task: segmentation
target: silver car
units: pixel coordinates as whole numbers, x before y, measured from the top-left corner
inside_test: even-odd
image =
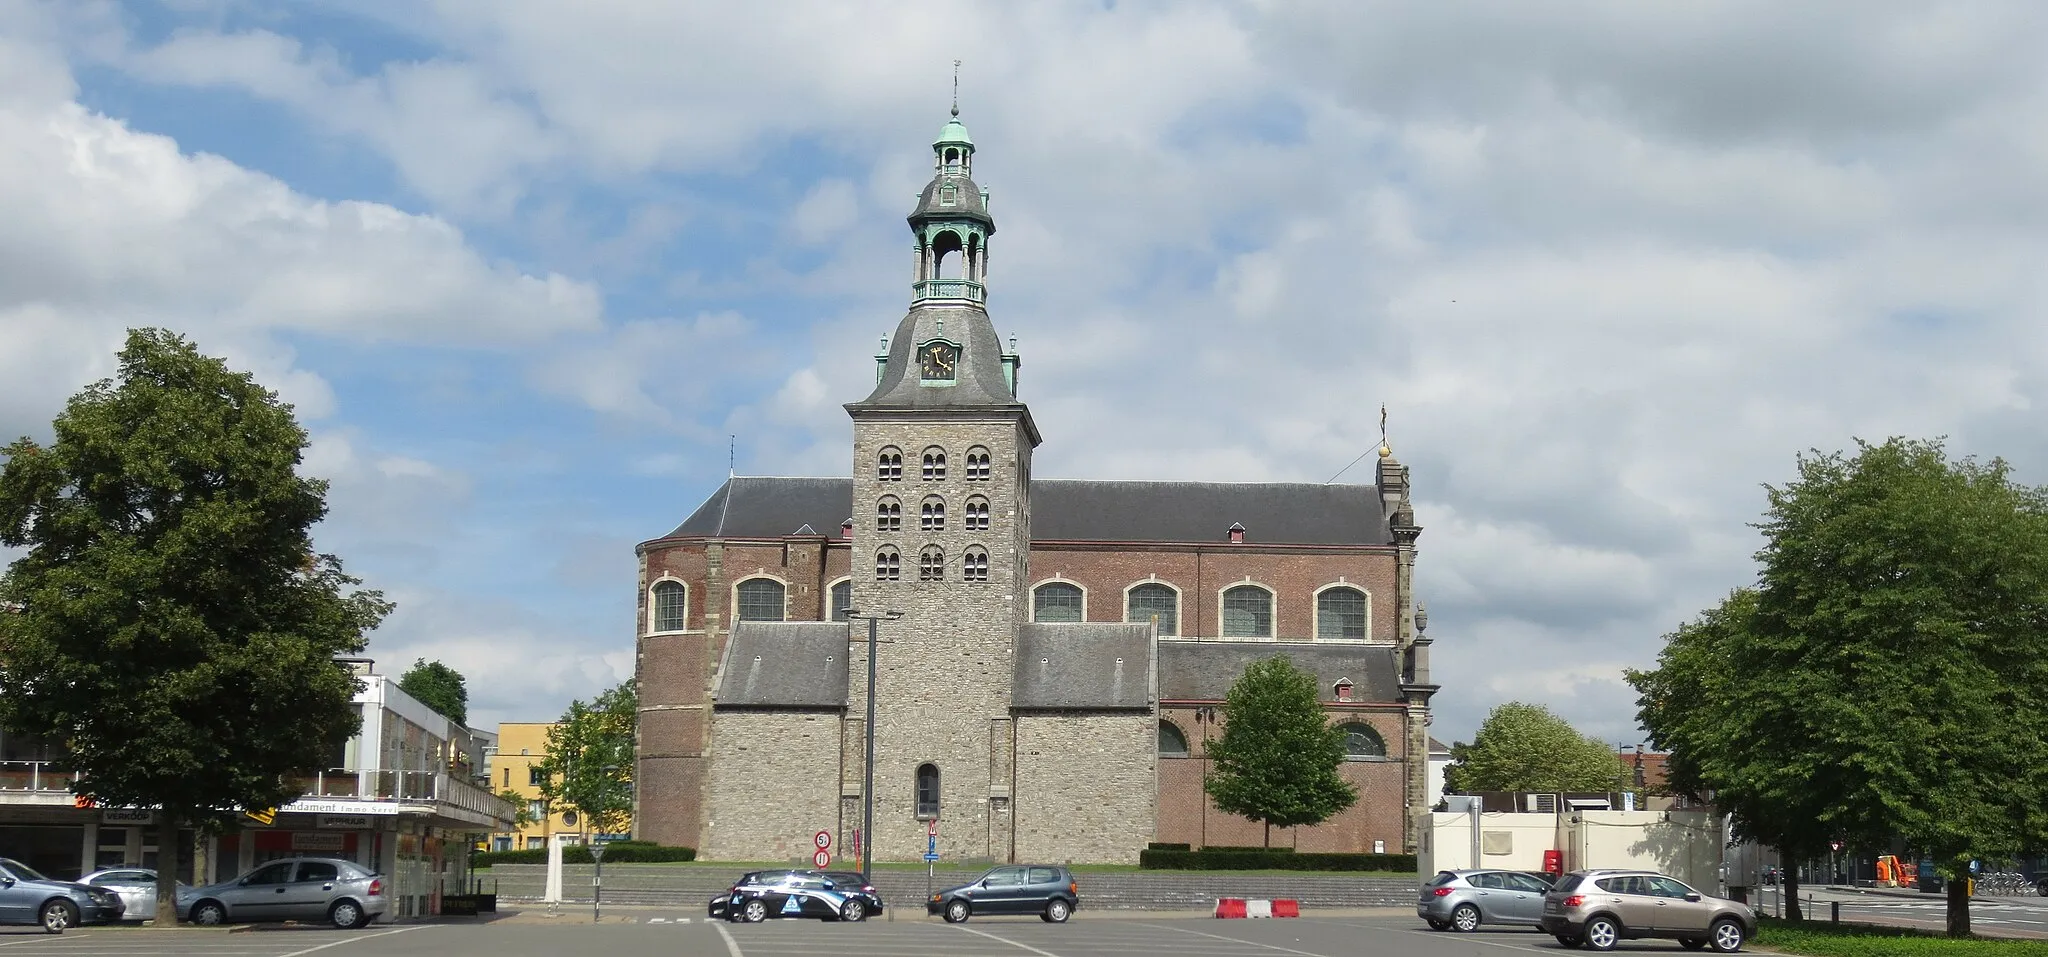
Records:
[[[158,873],[154,869],[134,867],[119,867],[99,870],[81,877],[79,883],[104,888],[116,894],[124,904],[124,921],[141,921],[153,919],[156,915]],[[191,902],[193,889],[182,882],[177,882],[177,896],[181,913]]]
[[[1550,885],[1527,873],[1509,870],[1460,870],[1440,872],[1421,889],[1416,912],[1435,930],[1475,931],[1482,923],[1534,926],[1542,924],[1544,895]]]
[[[238,879],[197,888],[179,903],[189,922],[202,925],[282,921],[323,921],[344,929],[366,926],[386,914],[389,904],[381,877],[353,862],[329,858],[291,858],[266,863]]]

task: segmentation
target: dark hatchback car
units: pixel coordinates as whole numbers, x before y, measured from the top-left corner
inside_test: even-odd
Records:
[[[1063,923],[1080,905],[1077,881],[1066,867],[1039,865],[1006,865],[993,868],[974,882],[944,889],[934,894],[927,903],[927,914],[941,915],[948,923],[960,923],[975,915],[1037,915],[1048,923]]]

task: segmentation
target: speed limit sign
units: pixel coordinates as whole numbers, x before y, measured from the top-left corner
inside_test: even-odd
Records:
[[[832,841],[830,833],[824,830],[819,830],[814,836],[814,841],[815,845],[820,851],[824,851],[830,847]]]

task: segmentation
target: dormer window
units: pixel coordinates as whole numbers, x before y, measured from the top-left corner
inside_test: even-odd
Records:
[[[951,185],[944,185],[939,192],[939,205],[948,207],[958,205],[958,189]]]
[[[1240,544],[1244,543],[1246,530],[1241,524],[1234,523],[1228,530],[1228,541],[1232,544]]]
[[[1353,702],[1353,683],[1347,678],[1340,678],[1335,684],[1333,688],[1336,702]]]

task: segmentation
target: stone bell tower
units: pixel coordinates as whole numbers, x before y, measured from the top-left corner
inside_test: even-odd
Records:
[[[911,305],[877,359],[877,381],[869,397],[845,406],[853,421],[852,601],[861,613],[901,613],[882,624],[878,665],[873,853],[876,860],[915,860],[925,851],[928,820],[939,819],[939,847],[946,859],[1005,858],[1011,841],[1012,722],[1010,704],[1017,626],[1028,619],[1029,482],[1032,452],[1041,437],[1016,391],[1019,358],[1005,349],[986,310],[990,239],[995,231],[986,193],[971,179],[975,148],[956,107],[933,145],[934,173],[910,215],[914,259]],[[848,724],[857,733],[866,708],[866,630],[856,621],[849,650]],[[861,784],[856,760],[840,784],[845,819],[857,821]]]

